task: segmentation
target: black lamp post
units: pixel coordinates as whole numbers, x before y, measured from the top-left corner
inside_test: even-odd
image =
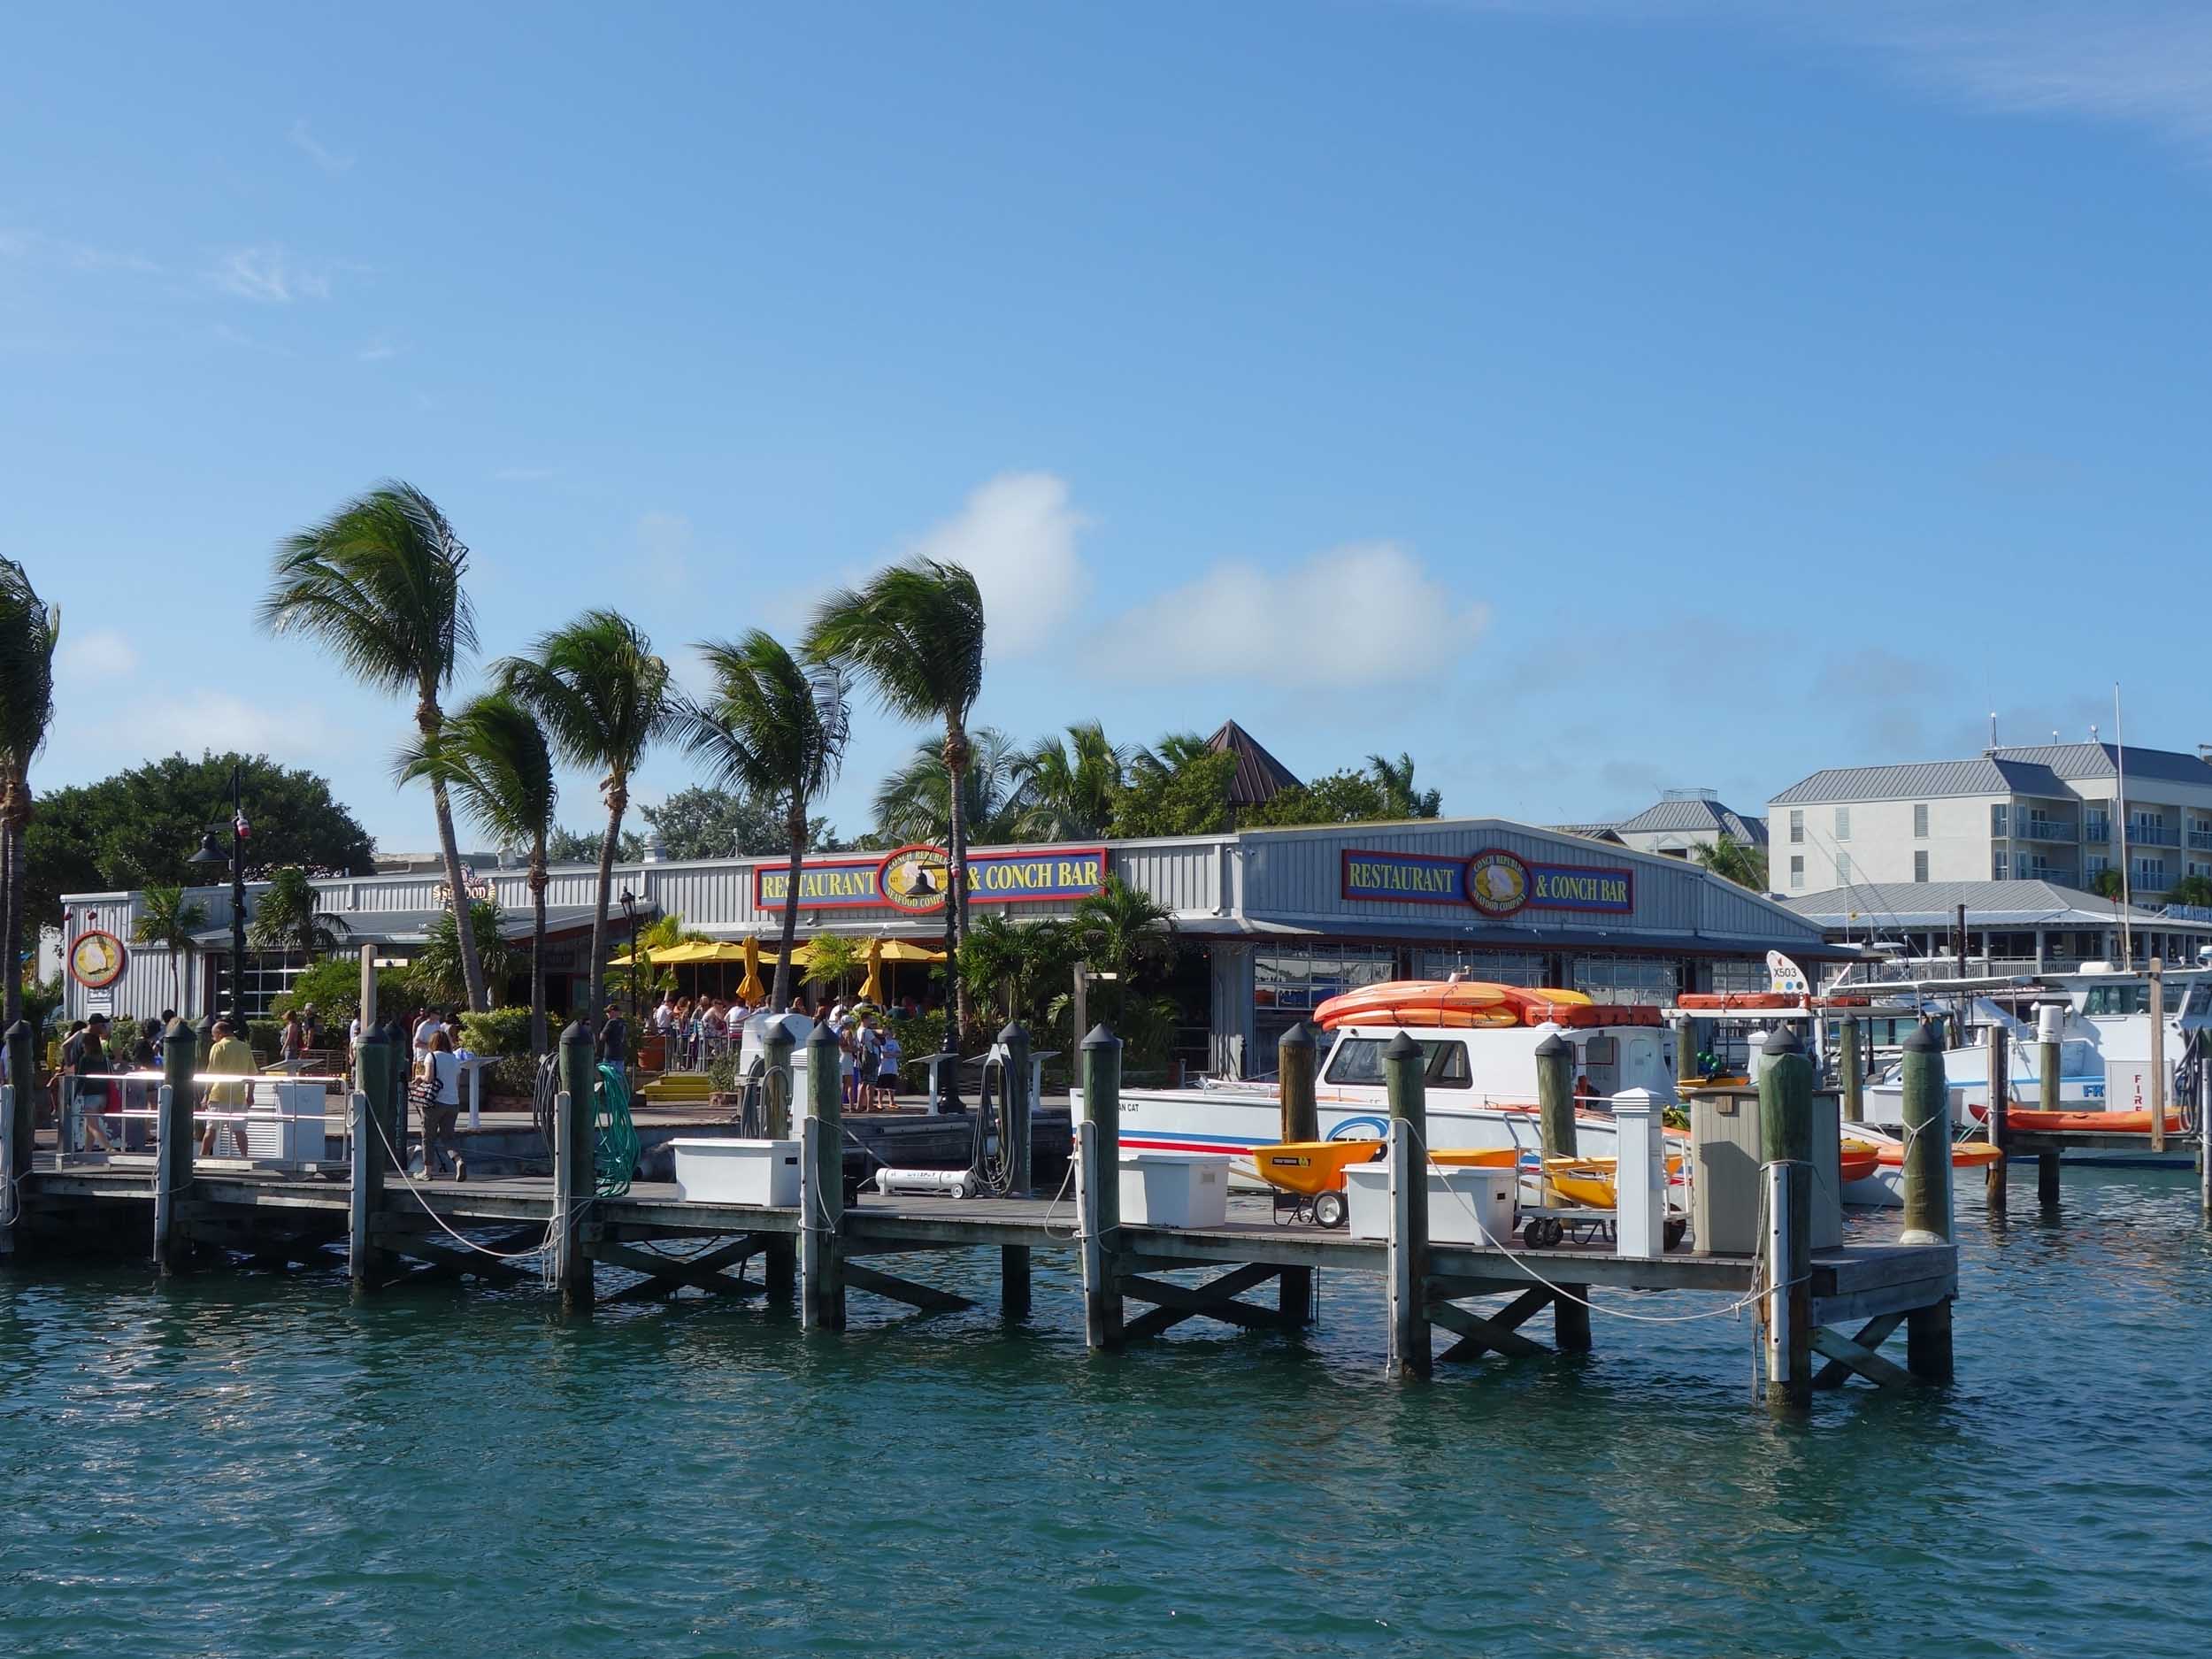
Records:
[[[626,887],[618,897],[626,915],[630,940],[629,964],[631,1046],[641,1042],[641,1012],[639,1003],[637,896]]]
[[[229,864],[232,881],[231,1017],[234,1037],[244,1038],[246,1026],[243,1010],[243,983],[246,947],[246,900],[242,844],[248,832],[242,808],[242,765],[234,764],[232,782],[234,807],[229,855],[225,855],[213,831],[204,833],[199,849],[186,861],[191,865],[206,867]]]

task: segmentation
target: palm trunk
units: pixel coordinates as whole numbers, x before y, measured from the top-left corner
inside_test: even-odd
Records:
[[[613,866],[618,848],[621,824],[626,809],[626,780],[618,777],[610,780],[605,792],[610,813],[597,865],[596,899],[592,935],[591,993],[586,1018],[595,1022],[605,1004],[605,973],[609,948],[608,932]],[[631,1033],[633,1045],[640,1040],[637,1033]]]
[[[541,828],[535,840],[529,872],[529,884],[533,898],[533,958],[531,976],[532,1018],[531,1036],[533,1054],[543,1055],[548,1048],[546,977],[545,965],[548,870],[547,838]]]
[[[488,1011],[490,1006],[481,962],[473,933],[472,920],[449,795],[443,780],[434,775],[430,779],[435,820],[454,917],[466,998],[471,1010]],[[434,740],[443,721],[434,697],[426,694],[418,703],[418,725],[425,740]]]
[[[18,881],[24,862],[22,848],[11,810],[0,823],[0,972],[5,972],[4,996],[0,998],[0,1029],[12,1028],[22,1015],[22,996],[19,952],[22,926],[21,912],[25,886]],[[12,807],[13,790],[11,785],[5,805]]]
[[[959,971],[958,952],[966,937],[967,907],[967,829],[963,790],[970,756],[964,733],[957,721],[948,719],[945,749],[949,789],[949,826],[948,919],[952,954],[955,1029],[949,1048],[957,1052],[972,1020],[970,996],[965,976]]]
[[[788,1007],[799,895],[806,840],[805,803],[795,795],[787,826],[790,849],[786,900],[781,920],[780,954],[770,998],[771,1013],[780,1014]]]

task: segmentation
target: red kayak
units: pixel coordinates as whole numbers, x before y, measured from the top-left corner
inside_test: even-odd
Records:
[[[2149,1134],[2151,1128],[2151,1114],[2147,1110],[2104,1111],[2025,1110],[2015,1108],[2008,1110],[2006,1121],[2010,1129],[2024,1133],[2052,1132],[2083,1132],[2113,1134]],[[2172,1134],[2183,1131],[2183,1118],[2177,1112],[2166,1114],[2166,1133]]]

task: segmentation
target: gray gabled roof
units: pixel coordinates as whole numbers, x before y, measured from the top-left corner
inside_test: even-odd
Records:
[[[2022,794],[2068,798],[2072,795],[2051,766],[2028,761],[1983,756],[1974,759],[1822,770],[1773,797],[1774,806],[1966,795]]]
[[[2106,779],[2116,776],[2120,746],[2105,742],[2000,748],[1995,753],[2002,760],[2032,763],[2047,767],[2061,778],[2070,780]],[[2212,765],[2196,755],[2128,746],[2124,750],[2125,771],[2131,777],[2188,783],[2212,788]]]
[[[1575,835],[1615,845],[1623,845],[1615,825],[1609,823],[1587,823],[1543,826],[1552,833]]]
[[[1747,818],[1719,801],[1701,797],[1678,797],[1663,799],[1633,817],[1613,826],[1619,834],[1676,832],[1689,833],[1711,837],[1724,833],[1736,841],[1763,845],[1768,837],[1764,819]]]
[[[2212,924],[2188,924],[2043,879],[1858,884],[1784,899],[1785,907],[1829,930],[1850,926],[1862,932],[1951,927],[1959,904],[1966,905],[1968,928],[2050,926],[2082,929],[2116,927],[2124,913],[2132,926],[2212,934]]]
[[[347,926],[339,935],[340,949],[365,944],[419,944],[426,941],[434,921],[447,912],[442,909],[329,911],[330,919]],[[549,937],[591,926],[595,912],[588,906],[549,907],[546,924]],[[528,943],[534,933],[534,918],[527,908],[503,911],[500,918],[501,939],[510,943]],[[227,951],[232,936],[227,925],[193,934],[194,947],[204,951]],[[624,919],[618,911],[614,919],[616,932],[620,930]],[[653,907],[643,907],[649,915]]]

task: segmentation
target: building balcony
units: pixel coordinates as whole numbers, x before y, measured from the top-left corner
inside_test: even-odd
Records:
[[[2202,829],[2192,828],[2186,832],[2186,845],[2192,850],[2212,850],[2212,829]]]
[[[2070,822],[2041,818],[2029,817],[2019,820],[2015,838],[2038,841],[2073,844],[2078,841],[2078,829]]]
[[[2179,831],[2161,826],[2132,823],[2128,826],[2127,838],[2131,845],[2177,847],[2181,844]]]

